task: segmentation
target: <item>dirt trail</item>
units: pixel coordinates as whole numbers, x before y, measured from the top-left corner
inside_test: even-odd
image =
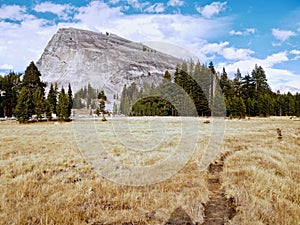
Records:
[[[205,218],[203,225],[221,225],[226,224],[226,222],[234,217],[236,213],[234,199],[229,197],[229,199],[225,197],[225,192],[222,188],[221,174],[223,170],[224,162],[227,157],[233,153],[231,152],[227,152],[222,154],[220,158],[213,163],[210,164],[208,170],[209,174],[208,175],[208,186],[211,193],[209,201],[205,205]]]

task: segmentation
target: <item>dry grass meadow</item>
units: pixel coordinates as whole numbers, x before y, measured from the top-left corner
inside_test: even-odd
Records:
[[[72,123],[41,123],[21,125],[13,121],[6,121],[0,122],[0,224],[161,224],[165,224],[174,210],[181,208],[195,221],[203,222],[203,206],[209,199],[210,194],[207,183],[208,172],[199,169],[199,164],[211,131],[211,124],[203,122],[210,119],[198,118],[192,118],[196,127],[201,130],[201,136],[195,144],[197,149],[187,164],[172,177],[162,182],[144,186],[127,186],[112,182],[99,175],[95,169],[86,161],[76,143]],[[237,213],[230,223],[235,224],[300,224],[300,121],[286,117],[278,118],[252,118],[248,120],[227,120],[222,151],[232,153],[226,158],[222,178],[222,185],[228,198],[233,196],[237,205]],[[137,163],[143,166],[155,164],[155,160],[163,160],[174,148],[180,138],[178,119],[166,118],[165,126],[168,131],[168,135],[152,154],[145,152],[146,157],[141,159],[140,153],[128,155],[123,145],[118,144],[111,127],[113,123],[109,117],[107,122],[96,121],[95,125],[97,132],[102,143],[113,156],[126,163]],[[135,124],[130,131],[130,135],[136,135],[137,139],[146,139],[151,132],[158,132],[158,128],[153,130],[143,118],[131,118],[130,123]],[[277,127],[282,130],[283,140],[277,140]]]

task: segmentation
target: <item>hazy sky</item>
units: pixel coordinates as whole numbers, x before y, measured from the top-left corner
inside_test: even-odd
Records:
[[[300,88],[300,0],[277,0],[269,1],[239,0],[217,1],[200,0],[198,1],[178,0],[159,1],[153,0],[114,0],[92,1],[88,0],[74,1],[64,1],[58,0],[48,1],[0,0],[0,74],[4,74],[11,70],[23,72],[30,61],[37,61],[41,55],[52,35],[61,27],[74,27],[103,32],[107,31],[137,42],[146,42],[150,41],[165,42],[179,46],[198,56],[202,63],[213,61],[219,72],[224,66],[231,78],[239,67],[243,75],[250,73],[256,64],[261,65],[265,70],[270,84],[273,89],[280,85],[287,85]]]

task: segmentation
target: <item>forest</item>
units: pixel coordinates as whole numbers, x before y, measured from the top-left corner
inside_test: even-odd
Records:
[[[58,120],[66,121],[70,120],[71,111],[73,103],[72,90],[69,83],[67,94],[63,87],[58,91],[57,83],[56,85],[51,84],[47,97],[45,93],[46,83],[41,81],[41,74],[35,64],[32,61],[26,69],[24,75],[11,72],[4,77],[0,76],[0,89],[1,93],[0,98],[0,117],[16,117],[20,123],[25,123],[32,121],[52,120],[54,113]]]
[[[199,62],[185,61],[181,65],[177,65],[174,74],[170,74],[167,70],[163,76],[162,81],[159,85],[145,83],[141,89],[134,83],[128,86],[124,85],[121,95],[114,95],[113,114],[121,114],[129,116],[223,116],[234,118],[241,118],[259,116],[265,117],[272,116],[300,116],[300,93],[293,94],[289,93],[274,93],[269,86],[264,69],[256,64],[251,73],[243,76],[238,68],[233,79],[229,78],[224,67],[221,73],[216,71],[212,62],[207,66]],[[56,84],[51,84],[46,97],[45,89],[47,84],[41,81],[41,73],[32,61],[23,74],[10,73],[4,76],[0,76],[0,117],[16,117],[19,122],[23,123],[33,119],[38,120],[52,120],[54,113],[59,120],[70,121],[71,109],[89,108],[91,113],[102,114],[111,112],[105,111],[105,104],[108,100],[103,90],[97,90],[89,84],[81,89],[73,96],[70,84],[67,93],[62,86],[60,92]],[[119,106],[116,102],[120,102]]]
[[[198,62],[189,61],[176,66],[176,72],[172,75],[166,70],[161,83],[157,86],[145,83],[139,90],[134,82],[129,86],[124,86],[121,96],[120,106],[118,110],[121,114],[135,116],[174,116],[178,115],[187,116],[226,116],[234,118],[241,118],[259,116],[265,117],[272,116],[300,116],[300,92],[293,95],[290,93],[274,93],[269,86],[264,69],[256,64],[251,73],[243,76],[239,70],[234,74],[234,78],[230,80],[224,67],[221,73],[216,72],[212,61],[207,66]]]

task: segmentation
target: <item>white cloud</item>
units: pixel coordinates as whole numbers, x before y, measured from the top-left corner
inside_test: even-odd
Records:
[[[239,36],[243,35],[247,35],[256,33],[256,29],[254,28],[247,28],[246,30],[242,32],[242,31],[231,30],[229,33],[231,35],[239,35]]]
[[[210,18],[215,15],[217,15],[221,12],[226,10],[225,9],[227,4],[227,2],[213,2],[209,5],[207,5],[203,7],[196,7],[196,9],[202,16],[206,18]]]
[[[206,39],[215,38],[225,34],[231,22],[229,17],[221,17],[208,20],[200,16],[176,14],[141,14],[127,15],[122,12],[123,6],[113,7],[102,1],[93,1],[79,8],[74,7],[70,16],[72,16],[71,20],[76,22],[57,22],[43,19],[39,19],[31,15],[25,13],[25,9],[20,10],[22,14],[13,17],[22,19],[19,23],[9,22],[0,20],[0,53],[0,65],[5,64],[14,66],[14,70],[19,71],[23,71],[31,60],[37,61],[41,55],[52,35],[61,27],[72,27],[104,32],[107,31],[131,40],[140,42],[151,41],[162,41],[177,45],[190,51],[204,61],[206,59],[204,54],[201,49],[204,44]],[[54,7],[49,10],[58,13],[62,12],[63,7],[54,11]],[[43,11],[42,7],[38,8],[34,7],[38,10]],[[5,14],[0,14],[3,18]]]
[[[0,19],[8,19],[18,21],[20,21],[26,18],[28,18],[29,15],[26,14],[26,8],[18,5],[2,5],[0,9]]]
[[[204,45],[201,49],[202,50],[204,54],[212,54],[216,53],[220,55],[222,54],[224,48],[229,45],[229,42],[223,42],[221,43],[213,43]]]
[[[204,63],[218,55],[218,60],[223,56],[225,63],[216,64],[216,68],[220,71],[217,66],[224,66],[229,74],[231,72],[235,73],[237,68],[241,69],[243,75],[251,72],[255,64],[262,65],[266,72],[271,85],[284,83],[299,82],[300,75],[294,74],[292,71],[275,69],[275,65],[288,61],[288,53],[291,57],[298,56],[300,51],[295,49],[288,52],[282,52],[271,55],[263,59],[252,58],[253,53],[252,49],[235,48],[227,41],[216,43],[208,43],[207,40],[214,39],[227,34],[231,23],[231,17],[222,17],[210,18],[214,15],[219,14],[220,11],[211,14],[207,13],[202,16],[198,15],[166,14],[152,14],[142,13],[131,15],[127,15],[122,12],[123,6],[116,7],[110,6],[102,1],[93,1],[82,7],[74,7],[70,15],[75,22],[53,23],[47,20],[37,18],[32,15],[27,14],[27,9],[15,7],[8,13],[3,11],[4,5],[0,9],[0,18],[5,17],[13,18],[19,22],[17,23],[0,20],[0,62],[1,68],[12,69],[18,71],[24,71],[29,62],[38,60],[51,37],[60,27],[74,27],[104,32],[109,31],[130,40],[141,42],[152,41],[161,41],[180,46],[198,57]],[[151,6],[150,3],[133,0],[127,0],[137,7],[140,6],[141,13]],[[248,28],[242,31],[237,31],[233,30],[232,33],[239,32],[243,33],[243,35],[256,33],[255,28]],[[56,9],[55,13],[59,14],[61,10]]]
[[[169,0],[167,4],[169,6],[174,6],[172,7],[176,6],[180,6],[184,5],[184,1],[182,0]]]
[[[300,59],[300,51],[298,50],[294,50],[296,49],[292,50],[291,49],[290,54],[296,55],[292,60],[294,61]]]
[[[44,26],[49,22],[42,19],[31,17],[24,19],[20,24],[5,22],[0,22],[0,30],[2,31],[0,34],[0,46],[5,46],[4,48],[0,48],[0,64],[13,65],[13,68],[9,67],[8,69],[12,69],[16,71],[24,71],[27,65],[33,60],[38,60],[38,59],[50,38],[53,32],[52,27]]]
[[[96,27],[102,26],[105,30],[106,27],[109,28],[111,23],[117,18],[121,18],[123,14],[121,11],[121,7],[110,7],[106,4],[102,2],[98,1],[92,1],[86,6],[81,7],[77,9],[78,14],[75,14],[74,18],[75,20],[79,20],[79,23],[84,24],[85,29],[90,29],[95,30],[95,26]]]
[[[296,36],[296,33],[292,31],[287,30],[283,30],[277,29],[273,28],[275,29],[272,29],[272,35],[278,40],[282,42],[283,42],[289,39],[290,37],[295,36]]]
[[[204,45],[201,49],[202,50],[204,54],[208,55],[213,54],[217,54],[223,57],[227,60],[244,60],[249,58],[251,54],[255,53],[252,50],[248,49],[241,49],[243,48],[238,49],[233,47],[227,47],[229,44],[229,42],[222,42],[220,43],[212,43]]]
[[[67,20],[69,17],[69,15],[72,11],[75,8],[68,4],[55,4],[51,2],[47,1],[48,2],[44,2],[37,5],[32,9],[36,11],[36,12],[40,12],[42,13],[49,12],[58,15],[60,19]]]
[[[239,49],[231,47],[229,48],[224,48],[222,54],[223,57],[228,60],[242,60],[246,59],[250,57],[250,55],[254,53],[255,52],[249,49]]]
[[[270,85],[272,89],[273,89],[279,85],[282,84],[293,86],[300,83],[300,74],[296,74],[288,70],[282,69],[277,69],[273,67],[276,65],[288,61],[287,52],[281,52],[270,55],[263,59],[260,59],[252,57],[248,57],[247,59],[238,61],[233,63],[223,63],[216,65],[217,70],[221,71],[224,66],[227,72],[231,77],[236,71],[238,67],[243,75],[251,74],[251,73],[255,66],[255,64],[262,66],[266,73],[267,78]]]
[[[247,34],[252,34],[256,33],[256,29],[254,28],[247,28],[246,31]]]
[[[300,50],[294,50],[296,49],[292,50],[291,49],[290,53],[296,55],[300,55]]]
[[[141,2],[138,0],[127,0],[127,3],[135,9],[142,11],[142,9],[149,5],[151,3],[147,2]]]
[[[231,35],[243,35],[243,32],[239,31],[232,30],[228,33]]]
[[[109,3],[114,4],[116,4],[120,2],[120,0],[109,0]]]
[[[1,65],[0,66],[0,70],[12,70],[13,69],[13,65],[9,64],[3,64]]]
[[[165,11],[165,8],[163,3],[156,3],[150,6],[144,10],[145,12],[154,13],[161,13]]]
[[[281,63],[289,60],[287,56],[287,52],[286,51],[284,52],[275,53],[267,57],[266,59],[262,60],[262,63],[267,67],[272,67],[273,65]]]

